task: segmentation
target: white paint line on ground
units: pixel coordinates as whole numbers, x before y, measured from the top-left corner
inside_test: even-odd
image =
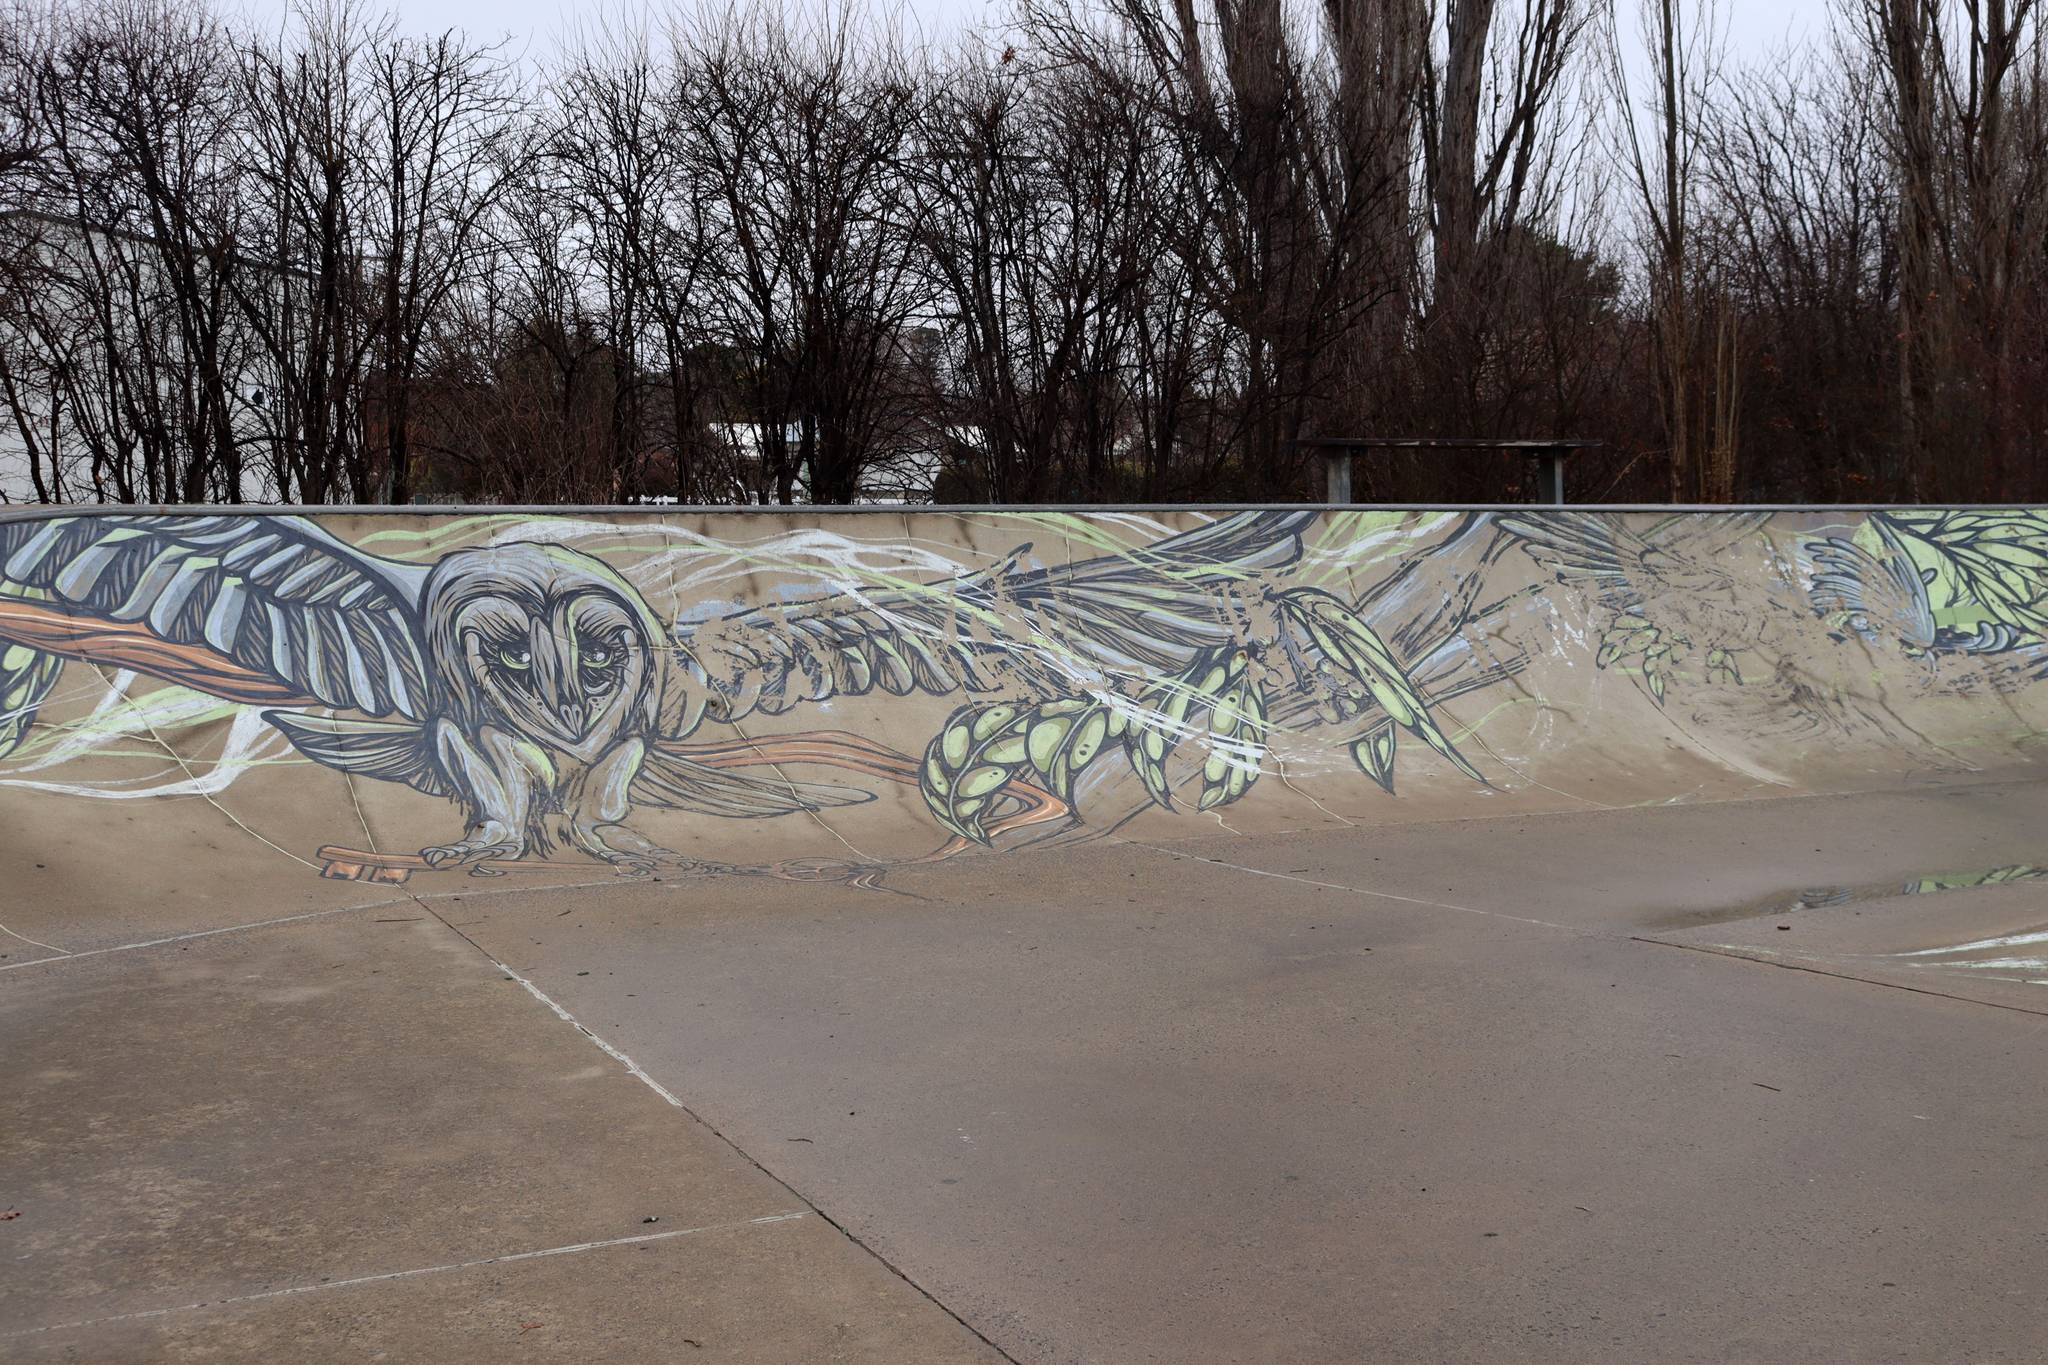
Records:
[[[340,907],[283,917],[185,933],[108,947],[71,952],[59,957],[33,960],[19,963],[0,964],[0,972],[71,962],[104,955],[137,950],[242,931],[299,922],[374,908],[386,907],[399,902],[386,901],[371,905]]]
[[[2048,1018],[2048,1010],[1921,987],[1821,964],[1819,960],[1797,960],[1769,949],[1740,945],[1685,942],[1674,939],[1636,936],[1635,941],[1651,946],[1670,948],[1764,966],[1949,1000],[1957,1003]],[[1931,964],[1898,964],[1896,969],[1924,968]]]
[[[64,956],[71,955],[69,951],[34,939],[13,930],[4,924],[0,924],[0,932],[27,944]]]
[[[1862,801],[1877,798],[1919,801],[1958,795],[1974,795],[2002,788],[2025,788],[2038,785],[2033,779],[1998,776],[1986,781],[1954,781],[1922,787],[1883,787],[1842,791],[1813,791],[1716,798],[1702,803],[1721,808],[1788,802],[1831,802]],[[1673,804],[1683,798],[1600,806],[1596,809],[1567,808],[1413,817],[1396,822],[1396,828],[1411,828],[1512,821],[1566,821],[1610,814],[1654,813],[1693,808],[1693,804]],[[1337,833],[1325,826],[1301,826],[1262,831],[1271,835],[1327,834]],[[1193,833],[1160,841],[1163,846],[1197,843],[1214,836]],[[1353,829],[1366,826],[1325,808],[1325,812]]]
[[[328,1280],[218,1299],[29,1328],[0,1334],[2,1340],[54,1332],[150,1319],[202,1309],[222,1307],[494,1265],[500,1265],[630,1245],[645,1244],[694,1235],[736,1230],[803,1219],[809,1211],[798,1210],[733,1222],[550,1247],[502,1255],[337,1280]]]
[[[489,953],[475,940],[437,914],[435,918],[470,943],[509,978],[521,985],[528,993],[562,1020],[575,1028],[604,1052],[622,1065],[625,1070],[670,1105],[696,1118],[694,1113],[678,1097],[650,1075],[630,1056],[590,1029],[529,979]]]
[[[1345,884],[1322,881],[1287,873],[1256,868],[1215,858],[1119,837],[1114,840],[1173,858],[1199,862],[1249,874],[1429,908],[1441,909],[1563,931],[1582,937],[1627,941],[1627,936],[1598,930],[1447,902],[1407,896]]]
[[[38,947],[50,948],[61,956],[0,965],[0,972],[71,962],[104,955],[139,950],[227,934],[313,920],[333,916],[410,904],[424,908],[427,900],[461,899],[464,895],[504,897],[614,885],[620,880],[614,877],[600,881],[561,883],[502,888],[495,885],[458,892],[401,895],[388,899],[167,936],[106,947],[68,952],[37,942]]]
[[[414,903],[450,931],[465,941],[507,978],[513,980],[561,1020],[569,1024],[665,1102],[727,1146],[761,1174],[799,1200],[831,1228],[990,1349],[1000,1359],[1013,1362],[1014,1358],[885,1256],[812,1201],[650,1075],[632,1057],[589,1028],[523,974],[515,970],[419,897],[413,897]]]
[[[2048,930],[2037,930],[2027,932],[1981,939],[1949,946],[1902,952],[1891,955],[1902,958],[1916,958],[2028,945],[2048,942]]]

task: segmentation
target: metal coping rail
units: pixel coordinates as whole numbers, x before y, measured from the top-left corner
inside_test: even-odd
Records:
[[[1816,513],[1915,510],[2048,510],[2048,503],[1817,503],[1669,504],[1593,503],[1558,505],[1519,503],[1292,503],[956,504],[854,505],[818,504],[558,504],[431,503],[419,504],[149,504],[97,503],[0,505],[0,522],[85,515],[276,516],[325,517],[361,515],[429,517],[487,515],[566,516],[587,515],[657,517],[691,515],[874,517],[943,514],[999,515],[1281,511],[1487,512],[1543,515],[1582,512],[1664,514]]]

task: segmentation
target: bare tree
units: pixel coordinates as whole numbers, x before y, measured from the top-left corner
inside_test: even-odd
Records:
[[[1419,0],[1371,0],[1327,6],[1320,36],[1300,31],[1281,0],[1217,0],[1162,10],[1141,0],[1113,0],[1105,26],[1059,0],[1028,6],[1031,29],[1056,60],[1104,74],[1133,64],[1147,76],[1142,85],[1193,157],[1185,186],[1197,235],[1177,251],[1201,300],[1229,333],[1218,376],[1233,389],[1235,490],[1251,497],[1294,493],[1306,468],[1295,439],[1305,430],[1375,408],[1375,398],[1399,387],[1393,366],[1415,264],[1411,198],[1415,93],[1427,41]]]
[[[1704,171],[1710,204],[1707,245],[1741,315],[1745,344],[1756,360],[1743,372],[1750,399],[1743,419],[1745,466],[1788,496],[1805,500],[1867,500],[1879,486],[1879,461],[1900,442],[1894,424],[1897,258],[1893,234],[1895,199],[1881,111],[1872,106],[1864,81],[1821,51],[1798,49],[1733,81],[1709,120]]]
[[[1617,13],[1610,7],[1606,28],[1606,59],[1613,102],[1615,142],[1633,194],[1644,255],[1667,450],[1670,500],[1733,500],[1735,432],[1725,400],[1736,379],[1715,367],[1734,360],[1733,348],[1702,341],[1701,329],[1719,327],[1715,285],[1699,275],[1704,261],[1694,251],[1702,144],[1701,108],[1720,73],[1722,30],[1713,0],[1640,0],[1639,25],[1648,69],[1647,90],[1631,76]]]
[[[917,120],[918,95],[911,72],[893,49],[856,31],[847,14],[835,13],[802,30],[774,16],[714,31],[678,34],[683,137],[696,161],[696,182],[714,196],[730,264],[709,299],[734,360],[740,397],[763,460],[760,499],[792,502],[800,475],[813,502],[852,502],[863,469],[903,435],[903,382],[915,369],[905,343],[922,303],[901,170]]]
[[[1145,435],[1132,431],[1132,387],[1144,362],[1137,350],[1140,312],[1157,300],[1146,290],[1173,239],[1156,194],[1162,179],[1172,175],[1176,152],[1129,90],[1078,72],[1028,73],[1008,48],[963,59],[959,72],[930,103],[920,133],[920,161],[909,172],[920,246],[935,278],[939,312],[962,395],[955,415],[970,428],[981,488],[996,501],[1042,500],[1060,495],[1109,500],[1124,486],[1123,453]]]
[[[248,405],[268,449],[271,484],[279,498],[320,504],[342,493],[349,471],[367,467],[361,396],[372,340],[373,296],[362,228],[375,180],[374,146],[369,137],[371,53],[390,38],[388,24],[369,21],[346,0],[305,12],[300,28],[277,40],[252,43],[243,52],[238,93],[243,109],[240,170],[249,206],[244,228],[245,250],[261,257],[261,267],[236,272],[234,294],[259,362],[245,380]]]
[[[475,277],[483,262],[489,213],[517,175],[522,148],[521,100],[499,51],[449,33],[428,40],[396,38],[377,45],[371,59],[372,109],[369,122],[378,176],[364,227],[380,297],[374,347],[376,416],[383,445],[379,467],[364,463],[351,471],[355,494],[391,503],[409,500],[412,480],[411,423],[414,392],[431,338],[459,291]]]
[[[2035,0],[1841,0],[1833,40],[1724,73],[1715,0],[1345,0],[1025,0],[1002,36],[923,53],[882,12],[684,8],[592,32],[558,62],[529,68],[459,34],[410,39],[359,0],[307,0],[269,34],[171,0],[0,1],[0,497],[124,500],[519,498],[739,500],[1289,498],[1313,493],[1309,434],[1597,435],[1613,448],[1577,468],[1594,496],[2048,497],[2048,253],[2048,101]],[[1500,497],[1502,465],[1368,470],[1363,492],[1407,499]]]
[[[1879,75],[1897,180],[1899,269],[1899,399],[1903,436],[1882,476],[1917,496],[1928,469],[1952,469],[1957,445],[1980,445],[1985,453],[1976,478],[1947,476],[1942,486],[1962,495],[1997,496],[2014,472],[2015,324],[2030,316],[2020,300],[2039,281],[2044,195],[2048,195],[2048,130],[2040,115],[2042,52],[2035,0],[1970,0],[1954,8],[1929,0],[1856,0],[1850,11]]]
[[[13,11],[5,63],[11,69],[8,122],[36,153],[9,176],[12,290],[23,311],[9,318],[7,371],[0,381],[15,431],[43,471],[39,487],[107,501],[241,500],[240,400],[230,384],[239,362],[232,296],[240,218],[233,167],[233,104],[218,74],[232,67],[232,46],[218,20],[150,0],[108,0],[82,8]]]
[[[1509,321],[1503,309],[1528,297],[1511,283],[1517,271],[1543,268],[1526,250],[1550,236],[1584,139],[1572,125],[1586,113],[1569,81],[1593,7],[1587,0],[1520,0],[1503,11],[1497,0],[1449,0],[1430,24],[1442,45],[1423,70],[1420,94],[1422,164],[1430,213],[1426,281],[1416,323],[1422,404],[1434,412],[1457,415],[1463,435],[1498,434],[1535,418],[1534,371],[1493,362],[1503,351],[1498,329]],[[1469,465],[1459,491],[1469,491],[1488,471]]]
[[[631,500],[642,494],[642,460],[651,436],[647,415],[653,386],[645,344],[660,310],[654,301],[667,268],[690,268],[689,258],[671,259],[666,251],[677,242],[668,229],[680,189],[677,165],[681,149],[666,116],[662,82],[643,34],[618,32],[592,34],[557,74],[545,154],[536,169],[574,217],[573,245],[592,296],[585,303],[620,374],[609,423],[611,481],[617,498]]]

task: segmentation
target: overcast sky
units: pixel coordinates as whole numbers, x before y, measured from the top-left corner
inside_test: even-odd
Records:
[[[392,0],[404,29],[424,33],[459,27],[478,37],[510,37],[512,52],[545,57],[596,10],[615,8],[603,0],[596,4],[571,0]],[[1825,29],[1829,0],[1719,0],[1728,29],[1729,55],[1736,60],[1770,50],[1789,36],[1817,34]],[[943,38],[949,31],[998,19],[1008,8],[1007,0],[899,0],[903,8],[931,38]],[[279,22],[291,0],[243,0],[241,7],[266,27]],[[886,9],[893,0],[869,0],[878,9]],[[636,3],[616,7],[635,12],[644,6]],[[646,8],[663,8],[658,0]],[[1631,0],[1621,0],[1625,12]]]

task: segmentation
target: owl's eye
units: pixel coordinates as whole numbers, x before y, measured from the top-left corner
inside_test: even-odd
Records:
[[[523,670],[531,667],[532,657],[530,648],[524,645],[500,645],[496,651],[497,660],[503,666],[510,669]]]
[[[602,668],[611,663],[614,657],[614,650],[606,643],[593,643],[583,647],[582,652],[583,661],[590,666]]]

